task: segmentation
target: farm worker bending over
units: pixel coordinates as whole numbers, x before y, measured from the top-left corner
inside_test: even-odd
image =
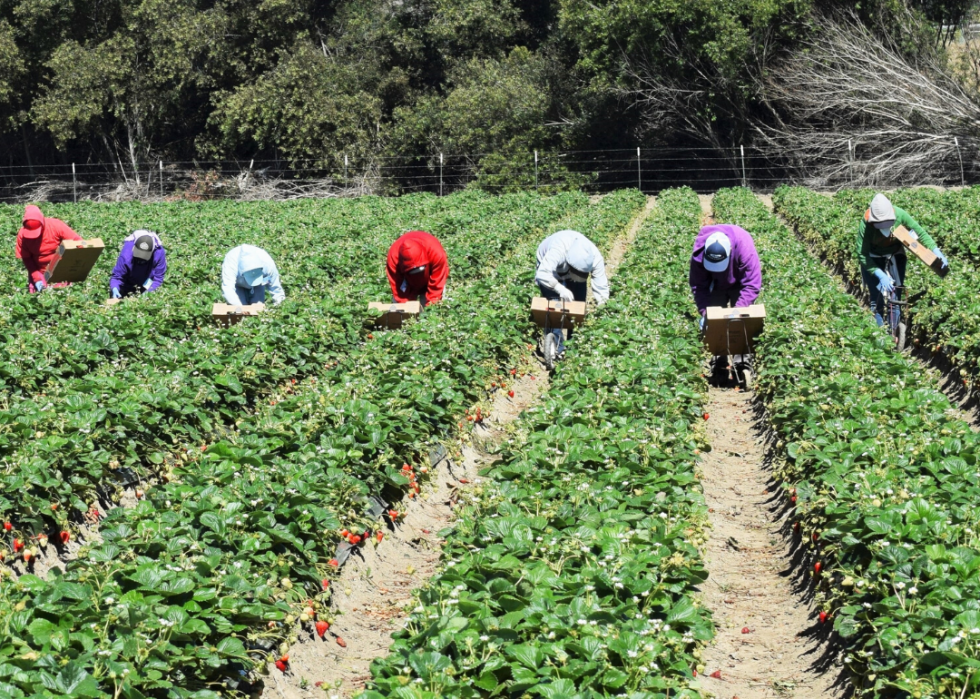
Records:
[[[423,307],[442,300],[449,273],[447,256],[440,242],[431,234],[421,231],[411,231],[404,234],[393,243],[387,254],[387,274],[392,291],[394,303],[403,303],[409,301],[419,300]]]
[[[286,298],[276,265],[266,251],[260,248],[246,244],[234,248],[226,254],[222,267],[222,292],[227,302],[232,305],[247,305],[264,302],[267,289],[275,303],[279,304]]]
[[[28,274],[28,290],[32,293],[43,290],[46,286],[44,272],[56,253],[62,240],[81,240],[83,239],[61,220],[54,218],[45,218],[38,206],[28,205],[25,209],[22,226],[17,235],[15,250],[17,258],[22,260]],[[67,286],[66,282],[54,286]]]
[[[165,250],[157,234],[146,230],[138,230],[124,239],[122,248],[110,278],[110,290],[112,298],[119,298],[133,294],[154,291],[162,285],[167,267]]]
[[[761,265],[752,237],[746,230],[732,224],[713,224],[701,228],[696,238],[690,263],[689,280],[695,303],[701,315],[700,325],[704,328],[706,307],[746,307],[752,305],[758,297],[762,288]]]
[[[857,240],[858,257],[863,280],[869,291],[871,311],[879,327],[884,324],[882,313],[885,308],[885,296],[895,291],[895,285],[904,286],[907,262],[904,245],[890,234],[895,224],[902,225],[918,236],[919,242],[940,258],[944,267],[948,266],[948,261],[928,232],[904,210],[894,206],[884,194],[879,193],[874,196],[859,225]],[[888,271],[891,261],[898,279],[894,279]]]
[[[604,259],[597,247],[581,233],[573,230],[563,230],[549,236],[537,248],[537,268],[535,280],[545,298],[550,300],[585,301],[587,288],[586,282],[591,274],[593,296],[599,307],[609,299],[610,290],[604,267]],[[564,353],[564,344],[561,328],[552,329],[558,359]],[[569,339],[573,333],[569,329]]]

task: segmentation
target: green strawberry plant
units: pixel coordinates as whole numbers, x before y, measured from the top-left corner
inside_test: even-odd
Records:
[[[954,416],[949,402],[918,363],[891,350],[889,335],[875,326],[857,300],[842,291],[804,247],[747,189],[724,190],[714,197],[715,218],[739,224],[754,234],[762,260],[768,324],[758,346],[756,392],[766,411],[775,477],[782,482],[789,523],[804,554],[801,574],[816,587],[820,615],[815,615],[814,624],[829,623],[845,648],[845,663],[858,696],[962,697],[977,695],[980,675],[980,521],[975,504],[980,500],[980,442],[968,424]],[[781,190],[776,200],[811,222],[822,204],[795,190]],[[813,245],[813,228],[802,237]]]
[[[665,191],[613,279],[611,299],[571,341],[566,361],[559,366],[543,405],[522,415],[517,438],[504,448],[502,458],[483,472],[487,479],[448,537],[441,573],[418,595],[418,605],[404,630],[396,633],[390,655],[373,663],[373,680],[363,697],[616,696],[655,697],[698,696],[699,647],[714,635],[710,617],[698,599],[697,588],[707,577],[700,554],[707,514],[695,473],[696,454],[703,441],[702,420],[705,386],[699,372],[703,354],[685,282],[689,240],[699,228],[699,201],[691,190]]]
[[[554,227],[555,200],[527,196],[512,216],[470,216],[489,249],[483,253],[476,238],[467,245],[475,259],[498,261],[493,267],[472,265],[472,279],[463,279],[450,299],[427,310],[418,321],[398,332],[376,334],[348,347],[348,353],[272,405],[263,405],[228,427],[225,439],[196,458],[174,464],[170,480],[153,487],[135,508],[114,510],[100,528],[103,541],[83,549],[64,575],[49,582],[26,576],[0,583],[0,616],[16,620],[17,656],[0,663],[0,692],[32,694],[47,686],[45,670],[70,657],[73,676],[95,680],[96,694],[202,696],[208,687],[234,688],[243,678],[253,683],[275,645],[288,637],[304,600],[322,597],[341,527],[360,531],[376,524],[365,517],[364,495],[384,488],[404,493],[409,482],[393,465],[420,461],[419,455],[454,431],[466,408],[485,395],[488,383],[518,361],[534,332],[527,314],[536,243]],[[567,219],[559,225],[578,225],[605,245],[626,225],[644,201],[640,194],[627,192],[601,200],[580,219]],[[54,646],[44,635],[48,623],[65,625]],[[47,603],[59,599],[57,619]],[[65,599],[62,585],[69,585],[73,596]],[[146,635],[159,641],[148,646],[141,640]]]

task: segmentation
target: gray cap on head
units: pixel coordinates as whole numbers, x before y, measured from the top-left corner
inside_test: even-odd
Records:
[[[895,221],[896,217],[895,211],[893,206],[889,199],[883,194],[879,193],[874,196],[870,205],[869,222],[873,224],[881,222]]]

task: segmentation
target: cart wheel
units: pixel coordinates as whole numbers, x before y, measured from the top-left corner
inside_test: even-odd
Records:
[[[549,371],[553,370],[557,351],[556,343],[554,335],[549,332],[543,337],[543,356],[546,369]]]
[[[753,382],[753,377],[751,369],[746,368],[741,371],[742,377],[742,386],[743,390],[748,391],[752,390]]]

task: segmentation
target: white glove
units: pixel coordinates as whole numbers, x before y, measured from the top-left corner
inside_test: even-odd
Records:
[[[562,301],[570,302],[574,301],[574,296],[572,292],[567,288],[561,285],[556,286],[556,290],[560,297]]]
[[[602,306],[608,301],[607,297],[594,296],[597,308]]]

